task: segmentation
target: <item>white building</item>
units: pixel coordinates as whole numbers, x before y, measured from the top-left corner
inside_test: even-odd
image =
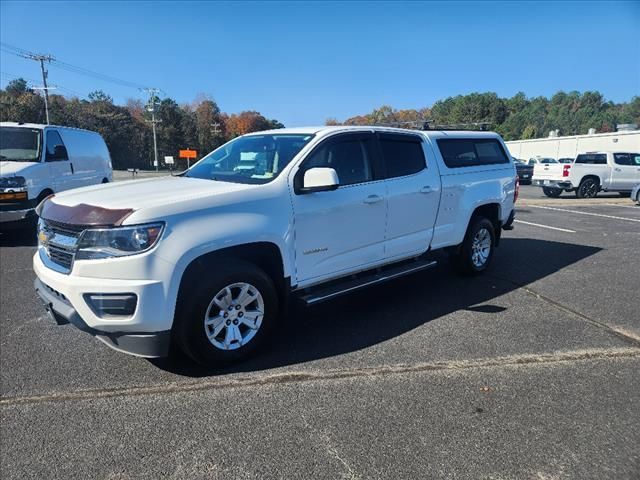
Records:
[[[551,136],[547,138],[512,141],[505,142],[512,156],[519,159],[527,160],[533,157],[549,157],[557,159],[562,158],[575,158],[577,154],[592,151],[640,152],[640,130],[614,132],[560,137],[556,136]]]

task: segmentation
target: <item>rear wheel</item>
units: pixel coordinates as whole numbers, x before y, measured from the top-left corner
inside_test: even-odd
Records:
[[[495,244],[495,231],[493,223],[485,217],[474,217],[471,222],[464,239],[457,252],[452,254],[452,260],[455,267],[460,273],[467,275],[477,275],[485,271],[489,266],[493,257],[493,252]]]
[[[598,181],[593,178],[587,178],[582,180],[579,186],[576,191],[576,196],[579,198],[595,198],[598,192],[599,186]]]
[[[561,188],[557,188],[543,187],[543,192],[547,197],[556,198],[560,196],[562,192]]]
[[[208,278],[206,272],[198,277],[198,285],[187,285],[181,295],[176,314],[175,338],[183,351],[196,362],[208,367],[219,366],[243,360],[255,352],[264,342],[275,325],[278,315],[278,297],[272,281],[267,274],[251,263],[239,260],[221,260]]]

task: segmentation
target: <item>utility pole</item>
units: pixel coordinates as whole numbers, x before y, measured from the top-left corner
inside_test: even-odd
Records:
[[[25,58],[37,61],[40,63],[43,81],[43,85],[45,105],[46,125],[50,124],[49,111],[48,105],[49,101],[47,81],[48,73],[44,66],[44,61],[50,62],[55,59],[52,55],[48,55],[36,54],[29,53],[21,56]]]
[[[152,119],[146,121],[152,124],[153,137],[154,149],[154,164],[157,172],[159,169],[158,154],[157,150],[156,127],[156,123],[161,123],[161,120],[156,120],[155,114],[156,100],[157,94],[161,91],[156,88],[147,88],[143,89],[150,95],[148,106],[147,104],[147,110],[151,113]]]

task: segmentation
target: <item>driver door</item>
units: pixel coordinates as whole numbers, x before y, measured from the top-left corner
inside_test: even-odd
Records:
[[[370,133],[351,133],[337,135],[326,140],[316,147],[302,163],[295,176],[294,184],[300,184],[306,170],[313,167],[327,167],[335,169],[338,175],[339,186],[336,190],[308,193],[300,193],[294,185],[292,199],[294,213],[296,277],[300,286],[309,285],[334,276],[344,275],[364,269],[384,259],[384,249],[387,207],[386,185],[380,177],[379,160],[376,154],[374,136]]]

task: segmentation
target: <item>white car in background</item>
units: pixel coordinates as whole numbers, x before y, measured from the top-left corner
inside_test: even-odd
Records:
[[[0,126],[0,226],[5,228],[11,225],[25,226],[29,223],[23,221],[31,217],[35,219],[35,208],[43,199],[52,194],[66,190],[112,181],[112,165],[108,149],[102,137],[96,132],[73,128],[49,125],[2,122]]]
[[[527,164],[534,167],[537,165],[555,164],[560,163],[556,159],[548,157],[531,157],[527,163]]]
[[[550,197],[558,197],[564,191],[574,191],[578,198],[594,198],[600,191],[611,192],[618,192],[625,195],[629,194],[637,183],[640,182],[640,153],[630,152],[601,151],[580,153],[572,164],[556,164],[538,165],[534,166],[533,185],[542,187],[545,194]]]

